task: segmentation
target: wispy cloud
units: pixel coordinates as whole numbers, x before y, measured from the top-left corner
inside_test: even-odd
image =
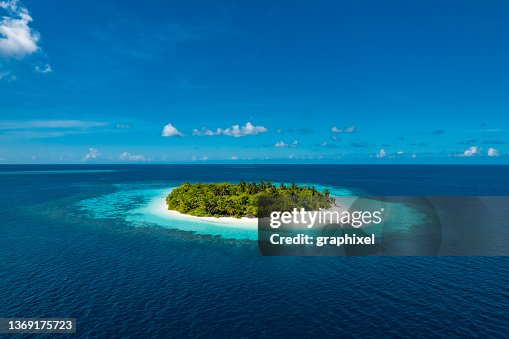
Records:
[[[357,140],[349,143],[350,148],[351,147],[358,148],[365,148],[369,146],[370,146],[370,144],[361,140]]]
[[[36,72],[44,74],[54,72],[49,64],[47,64],[43,66],[42,67],[37,65],[34,68]]]
[[[95,121],[75,120],[28,120],[24,121],[18,120],[0,120],[0,130],[8,130],[31,129],[55,129],[78,128],[84,128],[101,127],[106,126],[110,123],[104,122]]]
[[[505,141],[501,140],[486,140],[482,142],[485,145],[502,145],[506,143]]]
[[[24,121],[16,120],[0,120],[0,134],[2,137],[13,138],[53,138],[71,135],[90,133],[95,131],[99,128],[108,126],[109,122],[75,120],[28,120]]]
[[[204,127],[200,128],[202,129],[194,129],[192,133],[192,135],[199,136],[213,136],[222,134],[223,130],[219,128],[218,128],[214,131],[211,130]]]
[[[321,143],[316,146],[327,148],[339,148],[339,146],[333,143],[332,144],[327,141],[325,141]]]
[[[465,145],[470,145],[477,142],[477,139],[467,139],[469,140],[465,140],[458,142],[458,144]]]
[[[90,148],[88,153],[84,155],[83,160],[83,161],[87,161],[92,159],[96,159],[100,156],[100,152],[96,149],[92,147]]]
[[[164,137],[173,137],[178,136],[176,137],[181,137],[185,136],[184,134],[179,131],[170,123],[164,126],[164,127],[161,135]]]
[[[148,160],[144,156],[140,154],[136,155],[135,154],[131,154],[128,152],[124,152],[119,156],[119,160],[124,161],[130,161],[135,162],[144,161]]]
[[[10,82],[16,80],[16,76],[10,72],[8,71],[2,71],[4,72],[0,72],[0,81],[3,80],[7,80],[5,81]]]
[[[278,141],[278,142],[274,144],[274,147],[282,148],[283,147],[295,147],[299,145],[298,140],[294,140],[294,141],[288,144],[283,141]]]
[[[354,126],[346,127],[347,128],[342,128],[340,129],[335,126],[331,128],[331,131],[334,133],[354,133],[356,130]]]
[[[39,33],[31,28],[30,24],[33,20],[28,11],[25,7],[20,7],[17,0],[12,0],[8,1],[0,1],[0,7],[7,11],[7,15],[3,17],[0,23],[0,56],[8,58],[15,58],[20,59],[39,50],[38,42],[40,37]]]
[[[264,133],[268,131],[266,127],[253,125],[251,122],[247,122],[244,126],[238,125],[234,125],[226,129],[218,128],[215,130],[211,130],[204,127],[200,129],[194,129],[192,134],[196,136],[212,136],[223,135],[237,137],[241,137],[251,135],[256,135],[262,133]]]

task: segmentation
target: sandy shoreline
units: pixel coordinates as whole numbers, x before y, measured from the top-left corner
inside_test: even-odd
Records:
[[[192,220],[197,221],[197,220],[206,222],[219,224],[223,226],[228,226],[243,227],[247,226],[252,227],[258,227],[258,218],[251,218],[243,217],[239,219],[232,217],[218,217],[220,218],[212,217],[201,217],[184,214],[174,210],[167,210],[166,197],[161,200],[161,211],[167,215],[175,218],[188,220]]]

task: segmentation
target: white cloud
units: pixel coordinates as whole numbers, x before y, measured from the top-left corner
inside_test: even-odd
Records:
[[[229,159],[232,160],[237,160],[240,159],[236,156],[233,156]]]
[[[414,152],[411,157],[412,157],[414,160],[417,156]]]
[[[335,126],[331,128],[331,131],[334,133],[353,133],[355,132],[355,128],[356,127],[352,126],[346,128],[340,129]]]
[[[86,161],[92,159],[97,159],[100,154],[100,152],[96,149],[92,147],[90,149],[89,147],[89,152],[83,157],[83,161]]]
[[[474,156],[479,155],[479,147],[477,146],[473,146],[465,150],[461,156],[470,157]]]
[[[161,135],[164,137],[168,137],[179,136],[181,137],[185,135],[179,131],[170,123],[164,126],[164,127]]]
[[[11,72],[6,71],[4,72],[0,72],[0,80],[6,79],[5,80],[8,82],[16,80],[16,76],[11,73]]]
[[[281,129],[276,129],[276,133],[280,134],[281,133],[284,131]]]
[[[322,147],[327,147],[328,146],[328,142],[326,141],[325,141],[319,145]]]
[[[216,131],[213,131],[204,127],[203,126],[201,130],[195,129],[193,129],[192,135],[201,136],[213,136],[222,134],[223,130],[219,128],[218,127]]]
[[[384,149],[380,149],[378,153],[377,153],[375,157],[378,158],[382,158],[386,157],[387,154],[385,150]]]
[[[193,155],[191,160],[194,161],[207,161],[208,159],[208,157],[207,156],[197,157]]]
[[[146,160],[144,156],[140,154],[138,155],[131,154],[128,152],[123,152],[119,157],[120,160],[125,161],[144,161]]]
[[[9,58],[15,58],[20,59],[37,51],[39,48],[37,44],[40,37],[39,33],[31,28],[28,24],[33,20],[26,8],[18,6],[18,0],[11,0],[9,1],[0,1],[0,7],[8,11],[8,15],[3,17],[0,23],[0,55]]]
[[[47,64],[43,67],[41,67],[37,65],[34,68],[36,72],[44,74],[49,73],[51,73],[53,71],[50,65],[48,64]]]
[[[80,128],[84,128],[101,127],[109,124],[106,122],[91,121],[77,120],[28,120],[24,121],[18,120],[0,120],[0,130],[36,129],[59,129]]]
[[[397,154],[398,155],[402,155],[405,153],[402,151],[397,151],[396,155]]]
[[[203,127],[200,129],[194,129],[191,135],[202,136],[212,136],[223,135],[236,137],[240,137],[250,135],[256,135],[262,133],[267,132],[267,128],[263,126],[256,126],[249,122],[247,122],[244,126],[234,125],[228,128],[224,129],[218,128],[214,131]]]
[[[493,148],[489,148],[487,152],[487,155],[491,157],[495,157],[499,156],[499,152],[495,149]]]
[[[131,126],[127,124],[117,123],[116,126],[116,128],[121,129],[129,129],[130,127]]]
[[[489,133],[494,132],[501,132],[504,130],[499,128],[495,128],[493,129],[487,129],[481,130],[481,132],[485,132]]]
[[[256,126],[252,124],[248,121],[244,126],[234,125],[232,127],[228,128],[223,131],[223,134],[228,136],[239,137],[250,135],[256,135],[262,133],[267,132],[267,128],[263,126]]]
[[[288,144],[283,141],[279,141],[274,144],[274,147],[295,147],[299,145],[298,140],[294,140],[292,143]]]

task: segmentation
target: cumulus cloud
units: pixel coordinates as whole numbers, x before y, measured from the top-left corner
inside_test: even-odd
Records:
[[[462,157],[468,157],[483,156],[484,154],[481,148],[477,146],[471,146],[462,153],[458,154],[453,154],[453,156]],[[487,156],[491,157],[495,157],[499,156],[499,151],[494,148],[488,148],[486,154]]]
[[[26,8],[18,6],[18,0],[12,0],[8,1],[0,1],[0,7],[7,11],[8,15],[4,16],[0,22],[0,56],[8,58],[15,58],[20,59],[35,52],[39,49],[38,42],[40,37],[39,33],[31,28],[30,24],[33,20]]]
[[[130,127],[131,126],[127,124],[117,123],[115,127],[118,129],[129,129]]]
[[[478,146],[473,146],[469,148],[462,153],[462,156],[469,157],[470,157],[474,156],[479,155],[479,151],[480,151]]]
[[[489,148],[487,152],[487,155],[490,157],[495,157],[499,156],[499,152],[495,149],[493,148]]]
[[[185,135],[179,131],[170,123],[164,126],[164,127],[161,135],[164,137],[172,137],[177,136],[181,137]]]
[[[352,126],[345,128],[340,129],[335,126],[331,128],[331,131],[334,133],[353,133],[355,132],[355,128],[356,127]]]
[[[228,136],[239,137],[251,135],[256,135],[262,133],[267,132],[267,128],[263,126],[256,126],[249,122],[247,122],[244,126],[234,125],[228,128],[224,129],[218,128],[215,130],[211,130],[204,127],[200,129],[194,129],[192,134],[198,136],[209,136],[224,135]]]
[[[92,147],[88,149],[90,150],[89,151],[83,158],[84,162],[85,161],[98,158],[100,154],[100,152],[96,149]]]
[[[144,161],[146,160],[144,156],[140,154],[137,155],[131,154],[128,152],[124,152],[119,156],[119,160],[126,161]]]
[[[387,154],[385,150],[384,149],[380,149],[378,153],[374,156],[377,158],[382,158],[386,157]]]
[[[234,125],[232,127],[228,128],[223,131],[223,134],[228,136],[239,137],[250,135],[256,135],[262,133],[267,132],[267,128],[263,126],[256,126],[252,124],[248,121],[244,126]]]

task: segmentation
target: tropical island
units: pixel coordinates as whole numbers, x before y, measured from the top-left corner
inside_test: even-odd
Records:
[[[258,183],[241,181],[237,184],[225,183],[185,183],[172,190],[166,198],[167,209],[171,211],[176,211],[180,213],[198,217],[213,217],[256,218],[258,215],[258,205],[260,197],[286,197],[289,199],[279,199],[285,201],[295,201],[295,198],[317,197],[317,199],[306,199],[306,207],[315,209],[324,208],[330,208],[334,200],[327,189],[322,192],[318,191],[312,186],[299,186],[294,183],[288,186],[282,183],[279,185],[275,185],[270,182],[261,181]]]

